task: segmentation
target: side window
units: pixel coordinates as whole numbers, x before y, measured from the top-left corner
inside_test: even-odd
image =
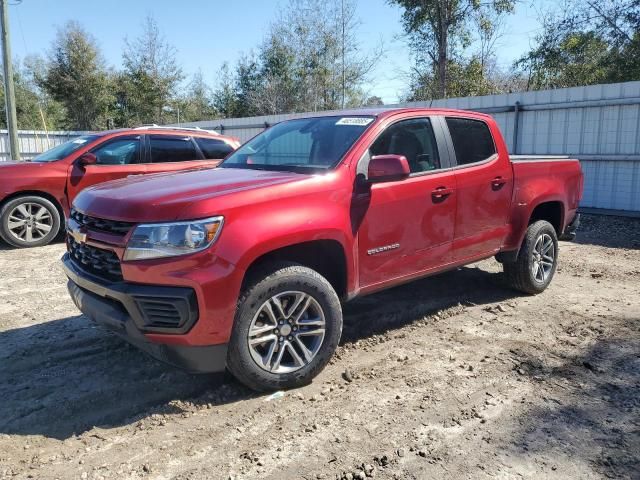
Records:
[[[97,164],[104,165],[122,165],[138,163],[139,159],[140,145],[140,137],[122,137],[107,142],[93,149],[92,153],[96,155],[97,159]]]
[[[198,160],[199,158],[194,145],[190,137],[186,137],[158,135],[149,135],[151,159],[152,163],[178,162],[187,161]]]
[[[485,122],[472,119],[447,117],[446,121],[453,143],[458,165],[464,165],[484,161],[496,153],[495,145],[489,128]]]
[[[223,159],[230,153],[235,149],[225,142],[221,140],[205,138],[194,137],[195,140],[199,147],[202,151],[206,159]]]
[[[434,133],[430,120],[426,118],[417,118],[398,122],[388,127],[370,148],[369,152],[371,156],[387,154],[403,155],[407,158],[411,172],[416,173],[440,169],[441,165]]]

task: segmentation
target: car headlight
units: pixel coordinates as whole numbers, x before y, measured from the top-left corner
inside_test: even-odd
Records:
[[[204,250],[215,242],[220,233],[223,223],[223,216],[215,216],[207,219],[173,223],[151,224],[142,224],[137,226],[129,240],[124,255],[124,260],[140,260],[184,255]]]

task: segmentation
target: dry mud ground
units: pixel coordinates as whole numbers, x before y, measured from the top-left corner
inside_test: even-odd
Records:
[[[490,260],[362,299],[346,306],[344,339],[335,360],[310,386],[275,397],[253,394],[226,376],[192,376],[158,363],[81,317],[68,297],[58,260],[64,249],[62,244],[28,250],[0,249],[0,478],[147,478],[151,479],[260,478],[416,478],[640,478],[640,220],[587,216],[578,243],[561,243],[560,266],[551,288],[537,297],[521,296],[503,286],[499,266]]]

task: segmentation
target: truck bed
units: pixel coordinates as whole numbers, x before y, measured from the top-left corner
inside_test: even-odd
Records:
[[[558,234],[562,233],[575,216],[582,193],[583,179],[579,161],[566,156],[534,155],[517,155],[511,157],[514,180],[514,186],[512,202],[513,208],[511,220],[512,233],[507,240],[505,250],[519,247],[528,222],[532,214],[532,206],[550,202],[556,203],[561,209],[558,220]]]

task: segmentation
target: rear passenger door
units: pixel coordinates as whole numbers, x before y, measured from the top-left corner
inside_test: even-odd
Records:
[[[153,173],[191,169],[217,165],[217,161],[206,160],[192,137],[188,135],[166,135],[150,134],[146,136],[146,145],[148,162],[147,169],[147,173]]]
[[[454,261],[458,261],[482,257],[499,250],[506,235],[508,216],[510,211],[513,186],[513,172],[508,158],[501,158],[487,123],[481,120],[461,117],[446,117],[446,123],[450,137],[451,147],[454,153],[458,200],[453,248]]]

